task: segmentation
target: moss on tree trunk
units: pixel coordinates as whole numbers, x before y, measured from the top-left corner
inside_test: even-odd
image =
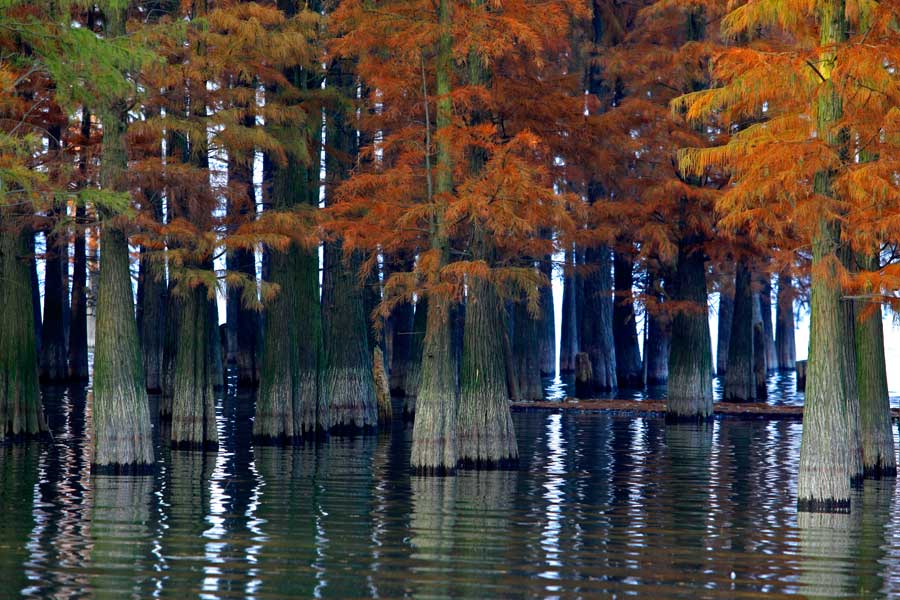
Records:
[[[218,329],[210,318],[216,309],[214,302],[208,298],[206,286],[199,285],[184,292],[180,299],[179,347],[175,362],[175,372],[172,402],[172,418],[171,443],[174,448],[189,449],[215,449],[218,445],[218,435],[215,416],[215,402],[216,356],[220,351]]]
[[[33,238],[32,232],[15,212],[13,207],[1,207],[0,212],[0,304],[5,312],[0,321],[0,439],[27,437],[38,435],[48,431],[42,408],[38,378],[38,359],[34,326],[30,275],[28,238]]]
[[[859,423],[864,475],[869,478],[894,477],[897,472],[887,381],[881,306],[877,306],[874,310],[864,302],[856,301],[854,308],[857,317],[855,335],[856,370],[859,398]],[[874,271],[879,266],[878,256],[860,257],[861,268]]]
[[[151,424],[135,318],[128,243],[125,233],[108,219],[102,227],[99,285],[96,313],[92,417],[92,466],[101,471],[121,472],[142,471],[152,466],[154,458]],[[125,139],[128,108],[126,100],[118,100],[102,112],[103,134],[100,181],[102,189],[113,191],[127,189],[124,177],[127,166]],[[123,9],[110,9],[105,14],[106,31],[111,38],[125,35],[125,14]]]
[[[483,468],[512,465],[519,458],[507,391],[506,369],[502,339],[503,333],[502,304],[492,284],[473,277],[469,282],[467,307],[460,378],[460,398],[457,420],[458,456],[464,466]]]
[[[754,297],[751,286],[751,271],[744,260],[739,260],[736,267],[735,286],[731,331],[728,347],[727,369],[724,382],[723,400],[735,402],[750,402],[756,399],[756,387],[754,375],[753,312]]]
[[[707,295],[705,259],[701,251],[693,247],[689,240],[682,240],[679,244],[678,260],[675,270],[667,284],[670,289],[670,296],[674,301],[686,303],[686,307],[675,313],[672,320],[667,399],[667,420],[706,420],[712,417],[712,383],[711,344],[707,313]]]

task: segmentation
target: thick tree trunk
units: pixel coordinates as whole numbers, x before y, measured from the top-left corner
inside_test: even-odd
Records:
[[[469,287],[460,380],[460,401],[457,419],[458,456],[464,467],[487,468],[513,464],[519,458],[507,391],[506,368],[502,343],[503,330],[502,305],[491,283],[472,277]]]
[[[723,399],[732,402],[750,402],[756,399],[756,388],[754,372],[753,315],[753,304],[755,300],[751,285],[751,272],[744,260],[739,260],[736,267],[735,288],[731,332],[728,347],[727,369],[724,382]]]
[[[198,450],[205,449],[216,449],[218,445],[218,435],[215,418],[215,386],[217,353],[219,353],[218,330],[211,327],[210,312],[215,310],[215,304],[208,298],[206,287],[199,285],[183,293],[179,299],[181,314],[179,332],[179,348],[176,358],[172,410],[171,444],[173,448]]]
[[[778,276],[778,284],[776,314],[776,342],[777,365],[780,370],[794,370],[796,365],[796,352],[793,301],[794,297],[792,279],[790,275],[783,273]]]
[[[618,385],[628,387],[641,387],[643,378],[643,371],[637,334],[636,321],[633,302],[633,274],[634,264],[631,255],[619,253],[614,253],[614,273],[615,295],[613,314],[613,332]]]
[[[48,431],[41,404],[38,374],[37,338],[34,329],[29,257],[32,253],[29,248],[28,240],[34,238],[31,229],[15,214],[13,207],[1,207],[0,212],[0,305],[5,309],[0,321],[0,439],[36,436]]]
[[[729,286],[720,291],[719,299],[718,320],[716,374],[720,377],[724,377],[727,373],[729,345],[732,330],[734,307],[734,291],[733,286]]]
[[[843,305],[843,292],[838,273],[840,227],[823,215],[812,238],[812,271],[810,299],[810,345],[798,482],[798,511],[845,512],[850,510],[851,481],[859,475],[856,466],[854,439],[859,437],[851,429],[859,424],[850,416],[857,411],[851,406],[857,402],[849,388],[849,377],[855,378],[855,373],[846,373],[854,339],[847,327],[852,324]],[[846,41],[847,29],[844,0],[828,0],[821,3],[817,13],[823,51],[819,65],[825,81],[816,101],[817,127],[823,140],[836,147],[843,143],[835,134],[833,124],[842,117],[840,100],[829,77],[837,61],[832,45]],[[825,171],[815,175],[814,186],[816,193],[832,196],[831,175]]]
[[[884,340],[881,307],[867,311],[865,303],[857,301],[855,305],[857,320],[855,333],[856,373],[859,396],[859,424],[863,461],[864,476],[869,478],[894,477],[897,472],[885,363]],[[877,259],[868,264],[877,268]]]
[[[39,371],[41,380],[45,382],[60,382],[68,380],[67,350],[66,345],[66,316],[68,300],[68,246],[65,233],[50,233],[46,235],[43,326],[41,334],[41,348],[39,360]],[[62,208],[58,208],[51,212],[54,222],[61,214]]]
[[[579,326],[579,321],[576,314],[577,296],[577,287],[575,269],[575,259],[576,253],[572,250],[566,250],[566,265],[563,286],[561,333],[559,368],[561,373],[571,373],[575,371],[575,356],[578,352],[579,342],[578,336]]]
[[[259,387],[253,433],[257,441],[267,443],[283,443],[317,434],[322,383],[321,376],[324,358],[319,276],[319,246],[307,247],[294,243],[284,252],[268,249],[263,277],[279,286],[279,292],[266,308],[263,318],[263,337]],[[281,167],[264,157],[264,174],[271,174],[271,195],[273,210],[291,210],[297,206],[317,207],[319,200],[319,163],[306,166],[292,155],[287,165]],[[318,79],[304,82],[303,78],[312,75],[294,71],[289,74],[296,84],[314,88]],[[318,128],[313,131],[311,156],[320,156],[321,140]]]
[[[516,399],[523,401],[538,401],[543,400],[543,389],[540,374],[540,363],[539,344],[540,326],[539,321],[532,317],[525,302],[521,301],[512,303],[509,320],[510,326],[509,330],[512,341],[512,351],[514,368]]]
[[[674,314],[672,321],[667,402],[667,420],[706,420],[712,417],[712,380],[711,347],[707,311],[707,296],[705,260],[701,250],[693,249],[686,239],[679,244],[678,262],[670,281],[666,282],[670,289],[670,296],[674,301],[690,303],[690,307],[680,310]]]
[[[539,324],[540,330],[540,373],[544,376],[554,376],[556,372],[556,346],[555,313],[552,287],[553,267],[550,256],[547,256],[541,266],[541,270],[547,280],[547,284],[540,288],[540,308],[541,312]]]
[[[424,340],[418,394],[416,399],[411,458],[411,466],[418,471],[436,474],[454,472],[458,462],[457,421],[458,399],[457,365],[454,358],[450,320],[450,308],[448,300],[438,297],[431,297],[428,303],[427,325]]]
[[[585,263],[588,268],[592,269],[581,278],[582,311],[580,315],[581,322],[580,333],[580,350],[589,353],[592,365],[594,391],[605,391],[617,388],[616,365],[612,321],[613,315],[611,261],[610,250],[604,246],[598,249],[590,249],[585,252]]]
[[[152,433],[148,402],[144,381],[134,309],[134,298],[131,282],[127,235],[107,220],[103,228],[97,308],[93,387],[92,424],[93,466],[99,470],[117,472],[143,471],[153,466],[154,459]],[[125,137],[128,107],[125,101],[118,101],[103,116],[103,144],[101,162],[101,185],[104,190],[117,191],[125,190],[124,174],[127,168]],[[107,32],[112,37],[125,35],[125,12],[120,9],[107,11],[105,17]]]
[[[322,405],[318,415],[319,426],[325,431],[344,432],[377,428],[377,406],[371,364],[368,334],[368,322],[364,314],[363,291],[358,282],[359,259],[355,257],[345,262],[340,244],[326,244],[325,268],[331,284],[324,287],[322,301],[325,349],[325,369],[323,375]]]

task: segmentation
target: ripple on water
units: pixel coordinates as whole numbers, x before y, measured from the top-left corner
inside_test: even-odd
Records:
[[[249,398],[230,396],[217,402],[222,448],[216,453],[172,451],[160,442],[156,474],[145,477],[91,477],[84,442],[85,395],[83,389],[47,390],[46,403],[55,438],[51,444],[0,445],[0,577],[6,590],[41,597],[99,596],[240,598],[321,597],[547,597],[612,596],[730,598],[801,594],[818,597],[889,597],[900,592],[900,527],[894,481],[870,482],[853,497],[854,512],[843,516],[797,515],[794,505],[801,425],[790,422],[719,420],[707,425],[666,425],[662,420],[591,413],[515,413],[514,418],[520,447],[521,467],[514,471],[461,472],[457,477],[417,477],[409,471],[410,426],[397,422],[381,436],[342,438],[284,448],[255,447],[249,442]]]

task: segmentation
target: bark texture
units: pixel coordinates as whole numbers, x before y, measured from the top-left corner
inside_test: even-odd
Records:
[[[591,359],[593,375],[593,386],[595,391],[605,391],[617,388],[616,365],[612,321],[613,316],[611,258],[611,254],[608,248],[602,247],[598,249],[590,249],[585,252],[585,263],[589,269],[581,279],[581,305],[579,338],[581,351],[587,352]]]
[[[503,346],[503,306],[491,284],[474,277],[469,284],[460,380],[460,398],[457,422],[458,455],[462,465],[478,468],[486,468],[512,465],[518,458],[517,444],[509,404]]]
[[[48,431],[41,404],[38,374],[37,338],[34,329],[30,268],[28,239],[34,237],[31,229],[25,226],[17,216],[12,207],[1,207],[0,212],[0,304],[5,312],[0,321],[0,439],[35,436]]]
[[[220,350],[218,328],[212,326],[211,316],[216,310],[214,301],[209,299],[205,286],[199,285],[184,293],[179,299],[181,314],[179,326],[179,347],[175,363],[175,373],[172,403],[171,445],[175,448],[198,450],[205,449],[216,449],[218,445],[218,435],[215,416],[215,397],[216,363]]]
[[[690,308],[676,312],[672,319],[671,345],[669,355],[669,375],[667,401],[667,419],[676,420],[695,419],[706,420],[712,417],[712,383],[711,344],[707,313],[707,294],[705,260],[701,251],[692,248],[689,240],[683,240],[679,243],[678,262],[671,278],[667,283],[672,300],[690,303]]]
[[[725,375],[723,397],[725,401],[740,402],[750,402],[756,398],[756,387],[754,371],[753,304],[755,300],[751,285],[751,272],[745,261],[741,260],[737,263],[735,281],[735,292],[730,336],[728,347],[727,371]]]

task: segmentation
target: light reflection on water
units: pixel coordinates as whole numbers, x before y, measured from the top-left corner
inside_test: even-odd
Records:
[[[171,451],[161,444],[156,475],[145,477],[90,477],[84,441],[84,391],[47,389],[48,412],[55,437],[53,443],[0,446],[0,594],[46,597],[100,596],[236,598],[299,597],[561,597],[614,596],[728,598],[798,593],[815,597],[889,597],[900,592],[900,512],[894,481],[869,482],[856,493],[850,516],[798,516],[794,507],[800,427],[799,422],[719,420],[707,425],[667,425],[659,419],[592,413],[515,413],[522,465],[515,471],[465,472],[450,478],[416,477],[408,469],[410,426],[397,421],[381,436],[345,438],[287,448],[255,447],[249,441],[249,400],[230,396],[218,403],[222,446],[217,453]]]

